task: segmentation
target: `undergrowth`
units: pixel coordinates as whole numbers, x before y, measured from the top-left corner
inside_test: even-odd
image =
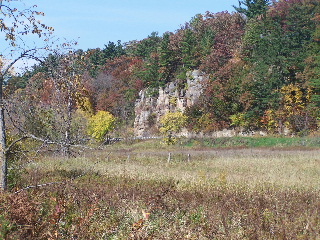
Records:
[[[291,189],[279,189],[268,186],[252,189],[221,183],[211,187],[206,186],[181,190],[179,186],[179,182],[171,180],[162,181],[144,180],[123,176],[102,176],[95,173],[91,173],[72,180],[74,173],[56,172],[59,176],[51,176],[57,178],[64,178],[63,182],[53,185],[21,191],[17,193],[2,194],[0,204],[0,236],[4,239],[318,239],[320,232],[320,206],[319,191],[306,191]]]

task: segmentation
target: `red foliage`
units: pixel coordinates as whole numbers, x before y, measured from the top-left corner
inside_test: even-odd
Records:
[[[95,79],[91,78],[87,78],[85,85],[89,96],[92,100],[94,104],[95,110],[103,110],[111,112],[117,116],[121,115],[122,109],[128,104],[128,100],[133,100],[128,98],[128,91],[133,93],[132,99],[136,97],[138,93],[144,86],[142,81],[136,78],[134,74],[136,69],[142,67],[142,60],[136,57],[122,56],[112,60],[108,60],[104,66],[103,65],[102,72]]]
[[[201,67],[205,72],[209,73],[217,71],[221,67],[229,61],[235,54],[236,50],[240,47],[241,43],[241,39],[244,33],[244,29],[245,23],[244,19],[238,14],[231,14],[227,12],[223,12],[214,14],[207,12],[205,21],[207,26],[211,28],[215,34],[214,45],[211,54],[207,56],[203,63]]]
[[[300,5],[304,2],[310,2],[313,0],[282,0],[280,1],[274,2],[272,6],[269,8],[268,15],[274,18],[275,17],[287,18],[285,17],[289,15],[289,14],[293,5],[295,4],[299,4]]]
[[[28,84],[26,88],[26,95],[30,97],[33,100],[41,103],[46,105],[50,105],[52,103],[55,90],[53,81],[45,76],[46,75],[42,73],[38,73],[31,78],[30,79]]]

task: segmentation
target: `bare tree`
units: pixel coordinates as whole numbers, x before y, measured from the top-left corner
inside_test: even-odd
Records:
[[[48,50],[51,44],[50,37],[52,36],[53,28],[47,26],[41,23],[37,18],[44,15],[44,13],[35,10],[37,6],[27,7],[23,1],[2,0],[0,3],[0,42],[3,47],[1,50],[0,56],[2,61],[0,75],[0,169],[1,167],[0,176],[0,190],[5,191],[7,188],[7,160],[6,153],[8,149],[6,145],[6,132],[4,112],[5,110],[5,105],[3,93],[3,86],[9,74],[13,67],[23,60],[26,59],[40,60],[41,52]],[[42,47],[34,47],[39,46],[38,37],[44,41],[41,41]],[[32,40],[32,36],[37,38]]]
[[[83,84],[83,72],[86,67],[84,61],[82,61],[81,56],[75,52],[70,52],[67,54],[61,55],[58,67],[51,67],[50,79],[53,84],[54,88],[53,89],[54,95],[52,100],[55,107],[59,111],[59,115],[61,118],[61,129],[60,131],[62,136],[60,144],[61,145],[61,149],[64,155],[69,157],[71,155],[71,151],[70,147],[77,144],[77,140],[73,137],[72,127],[74,115],[76,109],[81,108],[83,104],[85,96],[82,90],[84,89]]]

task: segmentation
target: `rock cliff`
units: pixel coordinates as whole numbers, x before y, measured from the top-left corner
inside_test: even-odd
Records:
[[[139,97],[136,101],[135,106],[135,115],[134,130],[135,136],[140,137],[148,137],[153,136],[157,134],[158,125],[160,117],[169,111],[173,112],[178,110],[183,112],[188,107],[192,106],[199,98],[202,92],[202,83],[205,78],[203,74],[197,70],[187,73],[187,78],[186,83],[183,87],[179,86],[177,82],[169,82],[166,86],[162,88],[156,89],[157,93],[155,98],[148,93],[151,89],[144,89],[139,93]]]

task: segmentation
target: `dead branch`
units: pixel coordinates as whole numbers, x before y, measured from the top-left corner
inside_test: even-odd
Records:
[[[35,185],[28,186],[24,188],[17,190],[19,191],[14,192],[14,194],[17,194],[23,191],[34,188],[38,188],[48,186],[58,184],[62,184],[66,182],[49,182],[51,183],[47,183]]]

